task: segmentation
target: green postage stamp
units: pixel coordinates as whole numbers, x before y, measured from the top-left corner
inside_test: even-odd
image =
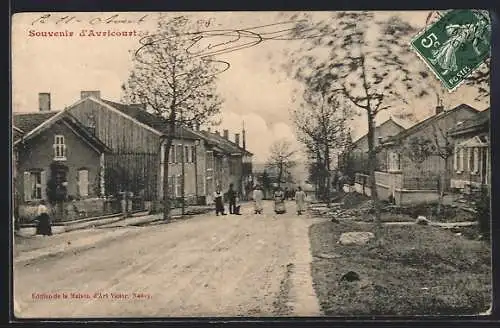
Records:
[[[490,56],[491,26],[491,21],[488,11],[484,10],[452,10],[445,13],[440,19],[424,30],[411,40],[411,46],[430,68],[444,85],[450,92],[454,90]]]

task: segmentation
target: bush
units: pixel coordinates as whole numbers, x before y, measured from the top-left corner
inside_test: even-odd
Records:
[[[478,225],[479,231],[485,238],[490,238],[490,222],[491,218],[490,213],[490,198],[489,193],[487,187],[483,186],[480,192],[476,195],[475,200],[475,210],[477,214]]]

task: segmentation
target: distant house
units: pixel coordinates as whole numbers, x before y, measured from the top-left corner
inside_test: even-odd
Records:
[[[348,168],[350,172],[368,173],[368,169],[367,165],[368,161],[368,140],[367,133],[353,142],[351,150],[349,153],[340,154],[340,167],[344,167],[348,161],[352,167]],[[406,128],[407,124],[399,121],[392,117],[375,127],[374,134],[374,147],[379,146],[380,141],[387,138],[398,134]],[[385,160],[378,160],[379,167],[381,164],[384,170]],[[350,156],[348,160],[347,156]]]
[[[228,190],[230,183],[234,188],[245,200],[250,192],[249,184],[252,180],[252,160],[253,154],[246,149],[245,130],[243,130],[243,145],[240,145],[240,133],[235,134],[233,142],[229,137],[229,130],[224,130],[222,137],[218,131],[214,133],[210,131],[199,131],[204,137],[206,148],[206,195],[211,203],[211,196],[218,185],[224,191]]]
[[[52,194],[56,188],[65,189],[66,194],[76,200],[103,197],[105,180],[103,176],[105,155],[111,151],[104,143],[87,130],[85,126],[70,114],[64,111],[51,111],[45,99],[46,95],[42,94],[40,112],[22,114],[14,113],[13,120],[14,180],[14,185],[21,212],[43,200],[50,200]]]
[[[414,138],[428,139],[434,146],[436,142],[442,146],[451,141],[447,139],[447,133],[460,122],[473,118],[479,112],[467,104],[462,104],[446,111],[441,105],[437,107],[434,115],[397,134],[382,141],[380,154],[383,154],[386,159],[385,169],[376,171],[376,181],[379,194],[382,199],[394,198],[397,204],[420,201],[435,200],[437,196],[438,184],[443,180],[444,187],[449,186],[450,176],[444,176],[444,172],[449,172],[452,164],[451,158],[446,161],[437,155],[428,156],[422,163],[417,163],[411,160],[408,151],[409,142]]]
[[[490,108],[478,113],[472,118],[459,123],[447,133],[454,141],[455,149],[453,159],[453,168],[450,181],[450,185],[452,189],[458,189],[466,192],[472,188],[484,185],[489,186],[491,174],[490,149],[490,139],[489,135],[490,129]]]

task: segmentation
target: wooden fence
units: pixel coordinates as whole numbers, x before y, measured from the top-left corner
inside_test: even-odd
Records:
[[[159,162],[157,154],[137,153],[118,153],[105,156],[105,185],[106,195],[113,196],[118,196],[125,191],[132,192],[135,200],[139,198],[145,201],[151,201],[156,200],[158,193],[157,187],[158,180]]]

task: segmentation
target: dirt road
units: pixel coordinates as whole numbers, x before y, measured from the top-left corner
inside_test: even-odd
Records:
[[[273,214],[271,203],[265,205],[265,215],[252,215],[250,206],[243,207],[242,216],[228,216],[203,215],[183,221],[142,227],[112,229],[133,229],[134,233],[126,234],[120,239],[77,254],[65,254],[57,258],[44,259],[28,265],[14,266],[14,296],[23,318],[100,317],[168,317],[195,316],[313,316],[320,315],[319,307],[312,285],[310,270],[311,257],[308,236],[308,227],[315,221],[305,216],[294,215],[295,205],[288,203],[288,213],[281,215]]]

